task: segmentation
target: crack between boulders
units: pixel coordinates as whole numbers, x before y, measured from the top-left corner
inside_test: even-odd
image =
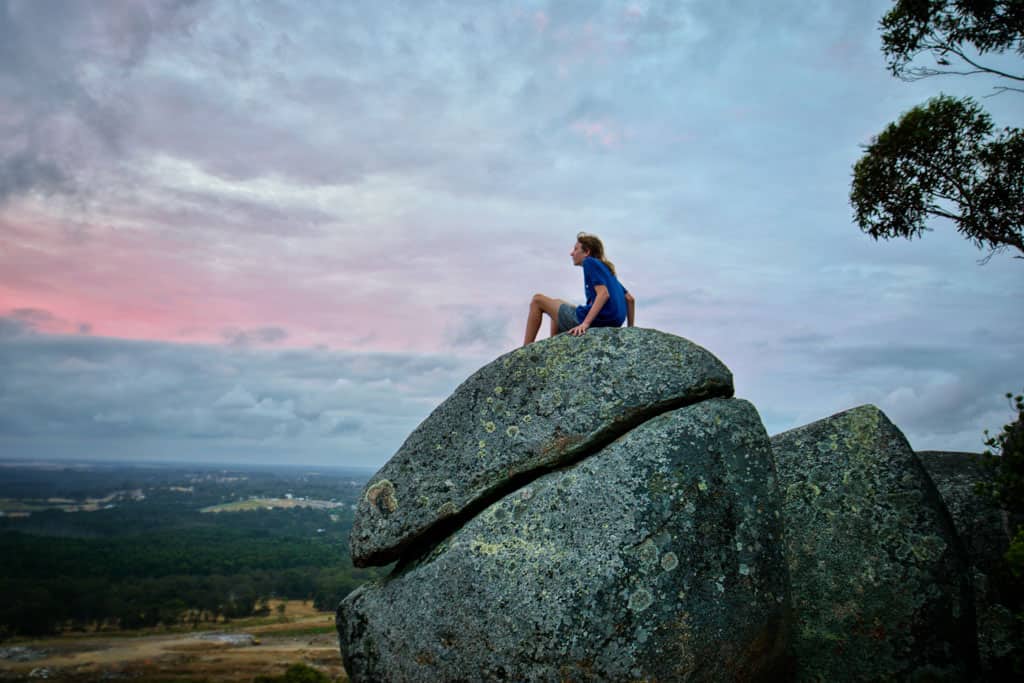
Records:
[[[397,560],[397,564],[387,579],[396,578],[410,569],[427,561],[437,548],[487,507],[549,473],[566,469],[601,451],[614,441],[647,422],[669,412],[715,398],[731,398],[734,394],[733,387],[710,382],[698,390],[696,394],[676,398],[632,411],[597,432],[565,459],[548,466],[542,465],[509,477],[468,504],[456,514],[437,523],[426,529],[399,552],[383,553],[367,558],[367,564],[384,564]]]

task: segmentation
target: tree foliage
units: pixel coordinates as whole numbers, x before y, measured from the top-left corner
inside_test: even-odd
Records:
[[[1024,394],[1013,395],[1007,392],[1007,398],[1016,412],[1016,419],[1003,426],[1002,430],[993,437],[985,430],[986,462],[995,470],[992,479],[979,487],[982,494],[986,495],[1007,513],[1011,522],[1008,531],[1011,536],[1010,546],[1005,558],[1010,572],[1019,579],[1024,577],[1024,491]]]
[[[985,490],[1001,508],[1016,515],[1024,515],[1024,394],[1015,396],[1009,393],[1005,396],[1013,401],[1012,405],[1017,414],[1015,420],[1003,426],[1002,430],[996,436],[990,436],[987,430],[985,444],[988,448],[985,453],[989,463],[995,467],[995,474],[992,484]]]
[[[1024,136],[1021,130],[1007,128],[995,134],[990,117],[973,100],[939,96],[922,105],[910,110],[873,140],[855,166],[851,198],[856,220],[862,229],[874,238],[915,237],[927,230],[926,220],[935,217],[948,218],[956,224],[957,230],[980,247],[986,247],[994,252],[1011,246],[1024,254]]]
[[[258,676],[254,679],[254,683],[330,683],[330,678],[325,674],[309,666],[302,663],[296,663],[289,666],[283,675],[279,676],[270,676],[262,675]]]
[[[994,436],[985,431],[987,449],[984,454],[987,464],[994,470],[990,480],[979,484],[980,493],[987,496],[1003,510],[1006,531],[1010,538],[1008,548],[1004,556],[1006,576],[1001,580],[995,575],[996,584],[1005,583],[1006,589],[1004,601],[1010,608],[1018,625],[1018,635],[1024,624],[1024,394],[1014,395],[1008,392],[1006,396],[1016,413],[1016,419],[1003,426],[1002,430]],[[1024,656],[1018,652],[1012,655],[1011,667],[1018,675],[1024,672]]]
[[[965,75],[985,73],[1024,83],[1024,75],[1010,73],[982,64],[977,55],[1008,51],[1024,54],[1024,3],[1019,0],[898,0],[881,21],[884,54],[893,75],[908,80],[948,74]],[[935,58],[936,67],[913,65],[914,59],[928,52]],[[1006,85],[998,89],[1017,89]]]
[[[941,95],[909,111],[873,139],[854,168],[850,199],[860,229],[875,238],[920,237],[931,219],[944,218],[953,221],[958,231],[980,248],[989,248],[987,259],[1006,248],[1016,249],[1024,258],[1024,132],[1010,126],[996,132],[989,116],[975,101]],[[1024,75],[981,63],[986,55],[1010,52],[1024,56],[1024,0],[896,0],[892,9],[881,20],[883,51],[893,75],[909,81],[931,76],[986,74],[999,77],[1015,85],[996,86],[996,90],[1024,93]],[[931,54],[936,66],[921,66],[919,57]]]

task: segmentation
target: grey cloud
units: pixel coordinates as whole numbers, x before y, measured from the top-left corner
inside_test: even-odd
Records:
[[[248,330],[229,329],[222,332],[222,336],[231,346],[247,346],[256,344],[271,345],[284,340],[288,337],[287,331],[279,327],[264,327]]]
[[[20,320],[4,317],[0,317],[0,340],[11,338],[18,337],[31,332],[30,327]]]
[[[73,192],[80,188],[75,176],[117,154],[126,116],[119,99],[120,83],[131,69],[140,63],[158,32],[186,29],[192,17],[187,10],[198,2],[158,0],[122,3],[84,3],[71,0],[40,2],[0,2],[0,88],[9,95],[4,101],[5,115],[0,125],[0,202],[29,191]],[[108,80],[98,89],[89,74],[102,71]]]
[[[333,419],[328,418],[329,427],[325,434],[327,436],[334,436],[350,434],[354,432],[358,432],[363,426],[361,421],[353,418],[343,417]]]
[[[459,313],[459,318],[446,332],[446,338],[449,344],[457,348],[477,348],[483,350],[489,350],[502,347],[507,341],[510,321],[507,316],[488,315],[487,312],[468,308],[460,308]]]
[[[56,331],[65,332],[76,332],[80,334],[87,334],[91,332],[91,325],[87,323],[80,323],[74,324],[53,314],[47,310],[27,307],[11,309],[7,313],[7,317],[0,317],[0,321],[7,321],[9,335],[17,332],[22,333],[33,333],[45,331],[51,333]],[[10,325],[18,325],[18,331]]]
[[[780,339],[781,343],[788,346],[795,346],[804,347],[809,346],[816,347],[831,341],[832,337],[823,334],[811,332],[800,333],[784,336]]]
[[[953,342],[946,345],[867,345],[857,348],[835,348],[822,351],[822,359],[834,369],[837,377],[858,378],[863,385],[885,387],[871,398],[905,430],[923,434],[956,434],[990,413],[1004,391],[1015,389],[1004,385],[1014,382],[1015,368],[1003,345],[986,346],[979,344],[962,347]]]
[[[48,193],[68,187],[69,179],[56,163],[46,159],[33,158],[25,149],[6,156],[0,156],[0,204],[10,197],[32,190],[37,190]]]
[[[780,335],[780,342],[764,346],[761,358],[734,363],[739,393],[756,402],[771,432],[782,431],[867,402],[879,406],[904,432],[916,449],[979,450],[983,430],[997,428],[1005,417],[1000,413],[1002,393],[1021,383],[1017,360],[1024,351],[1019,340],[978,340],[969,332],[931,341],[882,343],[870,339],[872,331],[882,340],[888,336],[881,330],[870,330],[860,342],[842,334],[801,333]],[[772,364],[771,369],[759,370],[766,362]]]
[[[451,4],[442,13],[431,3],[411,3],[399,10],[374,3],[319,3],[314,9],[319,20],[312,25],[297,10],[283,6],[216,4],[201,11],[171,3],[134,3],[128,9],[69,2],[63,22],[52,22],[44,9],[18,17],[19,29],[57,45],[54,56],[31,48],[33,42],[23,36],[11,49],[19,59],[18,73],[64,74],[70,58],[92,60],[105,69],[118,97],[99,101],[79,82],[64,83],[56,95],[35,84],[53,79],[24,77],[25,91],[48,106],[67,108],[108,147],[122,146],[139,160],[160,152],[196,162],[209,172],[236,180],[275,174],[312,184],[350,184],[381,171],[414,176],[416,182],[457,194],[496,194],[595,201],[595,187],[620,188],[626,185],[668,185],[666,173],[646,177],[638,169],[677,163],[679,152],[670,144],[643,145],[644,151],[618,150],[629,163],[611,168],[595,163],[585,182],[558,161],[580,142],[567,128],[578,116],[606,114],[645,126],[690,119],[705,108],[692,93],[704,92],[699,76],[685,99],[665,84],[677,77],[679,55],[695,51],[695,23],[711,23],[708,40],[720,41],[722,31],[750,9],[718,15],[711,4],[652,3],[640,18],[627,20],[623,4],[581,2],[482,10],[474,5]],[[579,78],[588,84],[583,94],[556,73],[563,58],[581,61]],[[550,35],[534,35],[533,12],[546,12],[551,19]],[[145,59],[155,53],[165,68],[147,71]],[[719,121],[722,112],[713,109],[699,117]],[[728,47],[717,43],[708,58],[715,59]],[[527,98],[531,114],[524,118],[522,96]],[[206,79],[182,76],[199,70]]]
[[[948,368],[967,368],[977,361],[977,355],[986,353],[983,349],[971,348],[959,348],[951,345],[901,344],[889,344],[881,345],[868,344],[854,347],[835,346],[827,348],[819,347],[818,355],[840,374],[854,370],[889,370],[893,369],[941,371]]]
[[[85,336],[18,335],[24,324],[8,316],[0,322],[0,456],[15,457],[24,449],[53,448],[51,456],[94,457],[123,451],[131,444],[147,445],[164,454],[173,447],[183,454],[251,452],[280,460],[294,453],[307,460],[339,464],[378,465],[388,458],[420,420],[470,372],[465,361],[447,357],[404,354],[362,354],[314,350],[272,351],[241,347],[219,347],[127,341]]]
[[[35,331],[39,326],[56,322],[57,318],[50,312],[42,309],[28,308],[18,308],[10,310],[10,317],[23,325],[30,330]]]

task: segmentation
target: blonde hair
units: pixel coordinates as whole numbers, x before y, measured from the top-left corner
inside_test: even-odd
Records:
[[[581,246],[590,253],[589,255],[599,260],[608,268],[612,275],[616,275],[614,264],[605,257],[603,244],[598,236],[583,232],[579,232],[576,237]]]

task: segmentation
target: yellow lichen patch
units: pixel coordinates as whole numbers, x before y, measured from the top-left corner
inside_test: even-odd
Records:
[[[366,501],[374,508],[386,515],[395,511],[399,505],[395,493],[394,485],[388,480],[382,480],[368,488],[365,497]]]
[[[486,448],[487,442],[482,439],[478,441],[478,449],[482,449]]]
[[[478,554],[489,555],[496,555],[502,545],[498,544],[488,543],[480,539],[474,539],[470,544],[470,550]]]
[[[486,432],[493,433],[496,429],[496,425],[493,421],[485,422],[483,426]]]
[[[448,517],[454,515],[457,511],[456,507],[454,503],[449,501],[441,505],[437,510],[437,516],[440,518]]]
[[[493,389],[495,394],[500,395],[502,394],[504,390],[502,386],[498,386]]]
[[[519,427],[515,425],[510,425],[506,430],[506,435],[510,437],[516,437],[519,433]]]

